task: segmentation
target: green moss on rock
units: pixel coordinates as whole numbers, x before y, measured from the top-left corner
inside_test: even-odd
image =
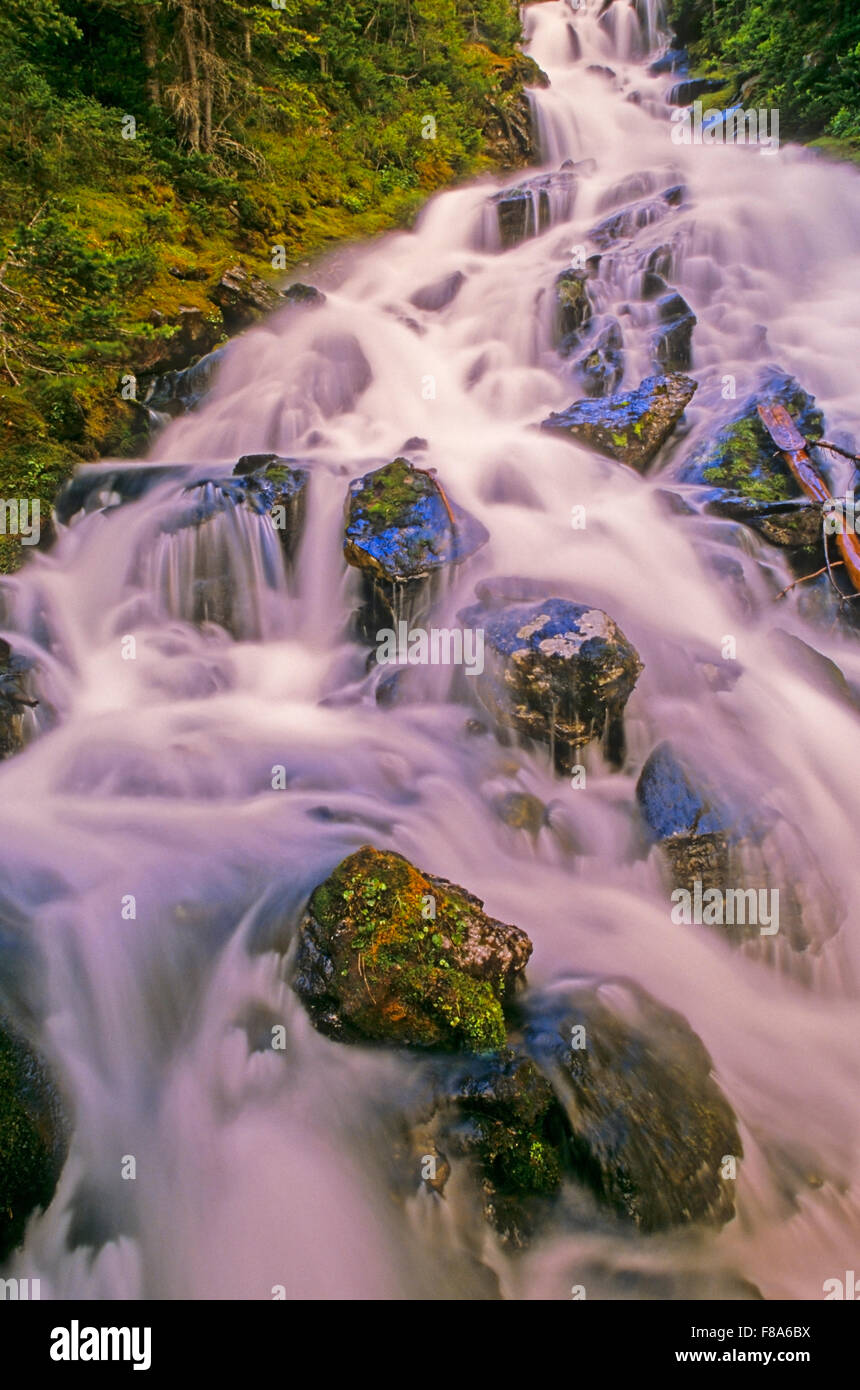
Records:
[[[56,1111],[48,1099],[49,1085],[40,1063],[24,1044],[0,1027],[0,1261],[22,1242],[28,1217],[38,1207],[45,1208],[53,1197],[61,1160],[61,1142]]]
[[[532,952],[526,933],[485,916],[480,901],[448,881],[425,875],[400,856],[365,846],[342,862],[313,893],[301,929],[295,986],[320,1030],[344,1040],[372,1039],[425,1047],[485,1052],[503,1047],[506,1035],[503,1002]]]

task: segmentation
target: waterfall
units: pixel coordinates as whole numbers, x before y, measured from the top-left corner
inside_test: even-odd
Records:
[[[288,983],[296,923],[309,893],[342,857],[369,842],[478,893],[493,916],[526,929],[535,944],[530,983],[589,973],[629,976],[687,1019],[706,1045],[744,1136],[735,1220],[718,1233],[623,1237],[574,1219],[519,1256],[497,1247],[487,1255],[505,1298],[566,1298],[584,1261],[603,1270],[606,1297],[621,1297],[630,1270],[682,1290],[748,1280],[770,1299],[817,1298],[823,1280],[855,1266],[860,1240],[858,1149],[851,1132],[858,1071],[856,1019],[860,934],[852,912],[860,790],[851,760],[857,715],[850,699],[799,670],[772,634],[780,627],[832,659],[860,689],[860,647],[797,589],[774,601],[793,578],[784,553],[733,521],[668,508],[665,495],[690,498],[681,465],[769,362],[795,374],[826,414],[831,439],[858,432],[860,179],[806,151],[675,144],[666,97],[674,78],[648,69],[667,39],[660,0],[549,2],[525,8],[526,47],[551,80],[532,94],[543,166],[437,194],[414,226],[320,263],[313,277],[328,297],[313,313],[281,312],[234,343],[205,402],[167,425],[142,464],[150,481],[123,500],[110,463],[98,505],[76,509],[53,547],[4,583],[3,636],[36,663],[39,735],[2,767],[3,930],[22,965],[0,1001],[29,1014],[75,1119],[70,1152],[51,1208],[33,1218],[9,1271],[41,1280],[43,1298],[267,1298],[281,1285],[289,1298],[483,1298],[487,1236],[473,1193],[457,1186],[446,1203],[392,1203],[388,1186],[399,1102],[410,1088],[409,1060],[380,1048],[344,1047],[315,1032]],[[492,575],[525,575],[610,613],[637,648],[645,668],[626,710],[627,762],[616,772],[589,749],[587,793],[554,773],[546,749],[518,749],[463,732],[473,710],[445,671],[431,671],[409,700],[382,706],[351,626],[358,581],[342,562],[343,506],[349,481],[404,453],[435,474],[491,536],[436,598],[440,624],[473,601],[475,584]],[[655,743],[671,735],[693,741],[717,776],[733,779],[791,829],[785,868],[826,927],[804,961],[767,960],[670,921],[655,858],[635,850],[635,778]],[[583,394],[553,335],[552,287],[602,221],[641,203],[628,234],[606,243],[591,286],[597,318],[621,325],[626,388],[648,375],[656,309],[639,291],[647,267],[661,264],[696,316],[691,372],[700,385],[681,426],[646,477],[533,427]],[[300,550],[288,567],[268,515],[248,510],[230,491],[238,457],[268,451],[310,470],[308,513]],[[493,801],[512,789],[537,796],[570,827],[569,846],[544,827],[534,840],[498,820]],[[531,187],[526,235],[504,247],[498,232],[498,199],[536,175],[550,180],[545,201]],[[419,293],[457,273],[464,279],[443,308]],[[265,1046],[273,1024],[286,1027],[284,1050]],[[797,1200],[786,1195],[799,1174],[815,1175]],[[136,1179],[122,1178],[123,1155],[136,1156]],[[838,487],[852,484],[846,460],[835,465]],[[574,506],[586,507],[585,529],[570,526]]]

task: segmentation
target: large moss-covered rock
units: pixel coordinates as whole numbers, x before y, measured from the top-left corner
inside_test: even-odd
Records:
[[[500,1049],[506,1040],[503,1006],[525,966],[533,948],[525,932],[486,916],[479,899],[449,881],[423,873],[401,856],[366,846],[344,860],[313,893],[301,929],[294,986],[319,1030],[342,1040],[377,1040],[416,1046],[482,1052]]]
[[[443,571],[464,561],[488,540],[488,533],[481,523],[451,500],[432,474],[417,468],[403,457],[350,483],[346,507],[344,552],[347,562],[361,571],[365,582],[359,628],[371,640],[380,626],[392,626],[396,618],[410,621],[429,605]]]
[[[576,760],[577,751],[593,739],[606,735],[610,753],[617,757],[621,747],[620,725],[623,709],[643,667],[634,648],[609,615],[588,605],[550,596],[523,601],[507,600],[502,590],[483,587],[484,601],[459,614],[464,625],[485,631],[485,667],[474,680],[478,698],[500,724],[549,745],[557,769],[566,772]]]
[[[712,1077],[712,1062],[703,1044],[681,1015],[663,1006],[642,989],[626,981],[606,981],[599,984],[562,985],[526,1001],[525,1046],[552,1084],[570,1129],[570,1167],[614,1212],[648,1232],[696,1222],[721,1225],[734,1214],[734,1182],[720,1175],[725,1157],[741,1158],[743,1151],[733,1112]]]
[[[58,1100],[42,1064],[29,1047],[0,1020],[0,1262],[22,1242],[28,1218],[35,1209],[47,1207],[53,1196],[65,1153],[66,1135]]]
[[[697,447],[684,464],[680,474],[681,482],[696,483],[720,490],[724,497],[749,499],[755,502],[777,502],[800,496],[800,490],[782,456],[776,449],[757,413],[758,403],[782,403],[791,414],[799,431],[811,442],[823,436],[824,421],[811,396],[790,376],[774,366],[763,371],[755,391],[745,399],[713,435]]]
[[[542,422],[541,428],[561,435],[640,471],[645,469],[671,434],[699,384],[688,376],[672,373],[647,378],[634,391],[623,391],[602,399],[586,399],[575,402],[563,412],[554,412]]]

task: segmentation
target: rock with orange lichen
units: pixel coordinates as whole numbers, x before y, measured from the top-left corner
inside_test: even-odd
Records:
[[[343,861],[313,893],[301,929],[294,986],[320,1032],[345,1041],[374,1040],[424,1047],[483,1053],[504,1047],[506,1034],[503,1006],[531,955],[532,945],[524,931],[486,916],[481,900],[449,881],[423,873],[402,857],[366,845]]]

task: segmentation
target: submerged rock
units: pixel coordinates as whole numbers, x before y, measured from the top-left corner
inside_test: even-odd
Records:
[[[618,759],[623,745],[621,713],[643,667],[634,648],[608,614],[587,605],[551,597],[519,602],[488,594],[488,599],[459,614],[464,625],[485,631],[485,666],[474,682],[480,701],[501,726],[515,729],[520,734],[549,745],[556,768],[564,773],[576,762],[577,751],[595,738],[605,737],[609,756]]]
[[[554,412],[541,423],[541,428],[558,433],[643,472],[671,434],[698,386],[696,380],[677,373],[646,378],[634,391],[624,391],[605,398],[580,400],[561,412]]]
[[[561,986],[526,1001],[525,1047],[552,1084],[570,1129],[570,1167],[614,1211],[647,1233],[695,1222],[722,1225],[734,1215],[734,1182],[720,1175],[726,1156],[741,1158],[743,1151],[733,1112],[712,1077],[712,1062],[704,1046],[681,1015],[663,1006],[641,988],[627,981],[607,981],[594,985]]]
[[[58,1099],[42,1063],[25,1043],[0,1021],[0,1262],[22,1243],[28,1217],[37,1208],[46,1208],[52,1199],[65,1156],[67,1137]]]
[[[674,186],[663,191],[658,197],[644,199],[614,213],[592,228],[588,234],[589,239],[602,251],[606,251],[619,241],[631,238],[639,231],[666,217],[672,209],[679,207],[683,203],[684,191],[681,186]]]
[[[822,414],[815,406],[814,400],[794,378],[774,366],[762,372],[757,388],[730,416],[713,436],[698,446],[685,462],[679,476],[679,481],[704,485],[720,490],[723,496],[746,498],[756,502],[777,502],[801,496],[799,488],[757,414],[757,404],[780,402],[788,410],[802,435],[812,441],[822,438],[824,426]]]
[[[15,653],[8,642],[0,637],[0,759],[8,758],[21,749],[25,743],[24,726],[24,712],[36,704],[29,691],[28,676],[33,664],[29,660]]]
[[[347,563],[361,570],[364,578],[364,602],[358,625],[363,635],[372,640],[380,627],[415,617],[432,599],[439,578],[444,571],[464,561],[488,540],[488,532],[475,518],[451,501],[433,475],[415,467],[404,458],[400,458],[352,482],[347,499],[344,552]]]
[[[556,222],[565,220],[572,215],[578,178],[576,169],[561,169],[550,174],[537,176],[520,185],[502,190],[493,196],[491,201],[496,210],[501,248],[507,249],[543,232]]]
[[[412,295],[410,302],[416,308],[430,312],[438,311],[446,307],[455,299],[466,279],[465,275],[460,271],[456,271],[451,274],[422,288]]]
[[[344,860],[313,893],[301,927],[294,986],[319,1030],[342,1041],[377,1040],[414,1046],[482,1052],[504,1047],[506,1036],[503,1008],[533,949],[525,932],[486,916],[481,900],[447,880],[422,873],[401,856],[366,846]]]
[[[659,845],[667,868],[667,887],[672,889],[678,919],[712,927],[732,944],[763,941],[777,935],[795,951],[804,951],[814,939],[822,939],[833,931],[833,924],[824,922],[829,910],[819,906],[816,922],[805,925],[803,908],[794,890],[788,856],[793,854],[796,864],[804,862],[805,848],[787,827],[782,827],[782,838],[772,833],[777,818],[765,812],[753,810],[739,793],[730,794],[713,787],[705,774],[666,740],[654,749],[641,770],[636,789],[637,802],[650,839]],[[674,890],[681,890],[688,896],[679,898]]]

